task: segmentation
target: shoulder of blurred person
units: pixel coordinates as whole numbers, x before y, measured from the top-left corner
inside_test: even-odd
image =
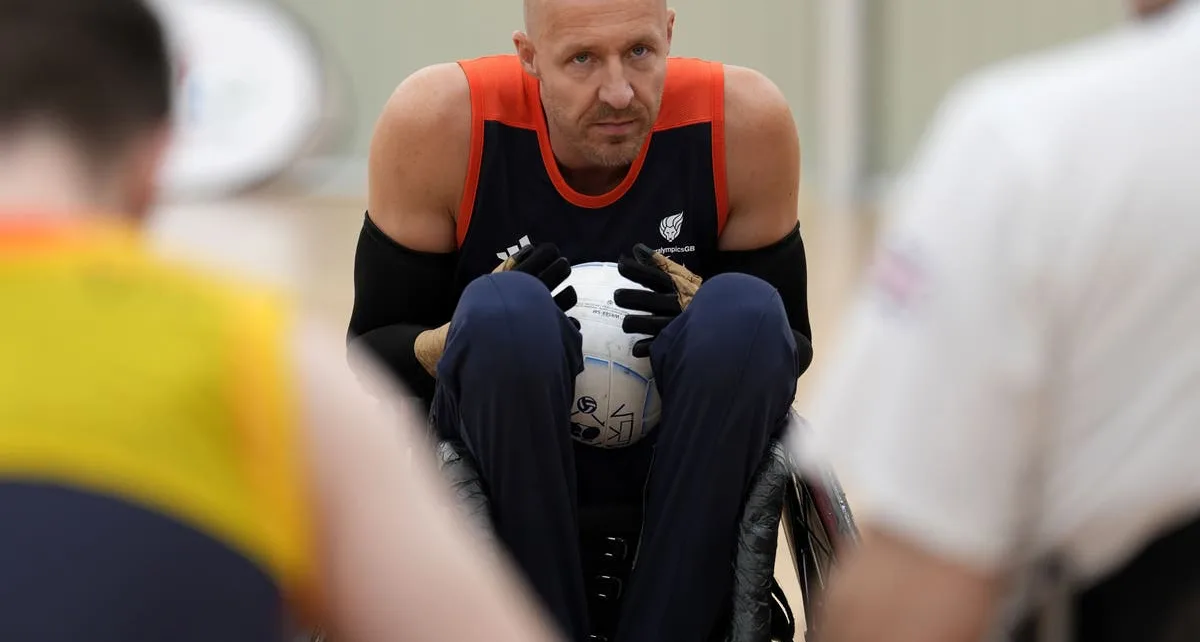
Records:
[[[1194,66],[1197,35],[1200,31],[1200,2],[1191,0],[1150,18],[1132,20],[1090,37],[1008,58],[975,71],[951,87],[932,119],[921,151],[940,148],[985,127],[1005,143],[1002,152],[1020,154],[1023,167],[1032,172],[1055,166],[1062,159],[1055,149],[1076,153],[1081,145],[1105,146],[1108,133],[1143,130],[1149,123],[1137,118],[1156,95],[1183,92],[1196,76],[1183,73]],[[982,157],[992,150],[980,147],[975,152]],[[1103,135],[1097,137],[1097,125],[1104,125]]]
[[[1028,272],[1045,275],[1046,261],[1059,261],[1083,225],[1095,226],[1120,196],[1109,192],[1161,165],[1171,165],[1173,158],[1155,154],[1151,140],[1167,140],[1191,118],[1185,104],[1200,87],[1200,75],[1193,72],[1200,59],[1200,2],[1187,2],[1151,19],[1135,20],[1088,38],[1018,56],[980,69],[953,86],[935,112],[915,154],[888,195],[881,221],[881,245],[887,248],[920,242],[899,237],[940,234],[945,220],[962,225],[989,226],[998,233],[979,240],[997,245],[1007,241]],[[990,201],[985,194],[1004,195]]]

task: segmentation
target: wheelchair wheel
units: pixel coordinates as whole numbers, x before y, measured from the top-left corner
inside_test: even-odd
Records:
[[[786,535],[800,587],[806,632],[802,639],[811,639],[820,628],[819,615],[827,582],[835,562],[846,548],[857,544],[859,536],[848,501],[839,482],[830,475],[813,478],[794,476],[785,497],[782,526]]]

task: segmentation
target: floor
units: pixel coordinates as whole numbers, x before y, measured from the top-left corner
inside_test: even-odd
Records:
[[[162,210],[152,230],[162,245],[207,260],[252,271],[262,277],[294,288],[307,308],[340,329],[345,327],[353,297],[352,270],[355,245],[365,206],[360,200],[304,199],[276,195],[201,205],[176,205]],[[811,310],[817,346],[813,365],[800,382],[795,408],[803,415],[807,399],[824,370],[831,346],[838,336],[838,321],[853,291],[872,241],[871,217],[858,213],[839,216],[804,203],[800,215],[808,259]],[[793,605],[800,605],[799,590],[789,553],[782,542],[777,559],[777,576]]]

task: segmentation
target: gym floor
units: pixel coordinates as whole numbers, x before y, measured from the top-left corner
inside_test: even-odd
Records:
[[[307,308],[339,329],[345,327],[353,301],[352,272],[355,246],[365,206],[362,200],[297,198],[284,195],[267,195],[199,206],[173,206],[162,209],[152,228],[162,246],[250,271],[293,288]],[[816,344],[814,363],[799,383],[795,408],[804,415],[807,400],[823,371],[838,336],[838,323],[861,275],[873,240],[873,217],[859,212],[838,216],[804,202],[799,215],[804,235],[808,260],[810,306]],[[799,590],[789,552],[781,540],[776,574],[799,618]]]

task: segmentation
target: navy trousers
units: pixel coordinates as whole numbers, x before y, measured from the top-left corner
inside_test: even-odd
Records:
[[[284,639],[286,610],[280,588],[255,563],[218,540],[168,516],[106,494],[53,484],[0,480],[0,640],[52,642],[258,642]]]
[[[475,458],[488,491],[496,532],[548,609],[572,640],[585,640],[588,626],[578,527],[578,503],[603,492],[644,493],[645,515],[637,564],[627,590],[616,642],[701,642],[708,639],[729,598],[738,521],[747,487],[771,440],[784,427],[801,365],[779,293],[764,281],[742,274],[719,274],[704,283],[685,312],[658,335],[650,354],[663,403],[660,423],[654,430],[648,480],[639,465],[645,446],[609,451],[576,444],[570,436],[569,421],[575,377],[582,370],[581,337],[537,279],[521,273],[504,273],[476,278],[465,290],[451,324],[432,408],[433,420],[443,438],[459,438]]]

